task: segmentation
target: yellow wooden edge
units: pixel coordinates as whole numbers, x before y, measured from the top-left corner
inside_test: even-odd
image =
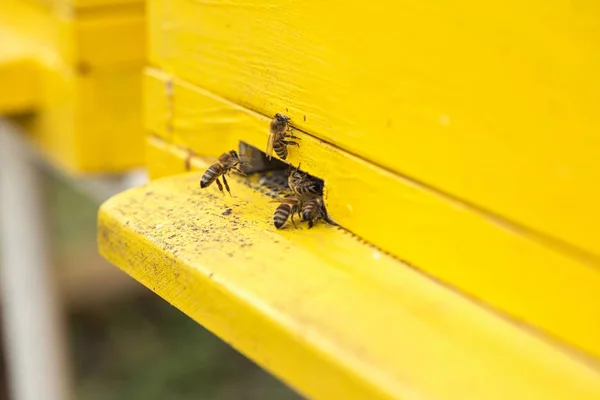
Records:
[[[144,3],[144,0],[54,0],[61,2],[70,2],[73,7],[80,8],[96,8],[110,6],[124,6],[142,4]]]
[[[229,179],[233,196],[223,196],[214,188],[199,190],[200,172],[157,180],[113,197],[102,205],[99,213],[98,234],[100,252],[110,261],[239,350],[310,398],[319,399],[444,399],[479,400],[534,399],[597,400],[600,396],[600,376],[598,371],[557,348],[433,281],[418,272],[337,228],[320,224],[309,230],[306,226],[278,231],[272,226],[272,214],[275,206],[268,197],[247,186],[237,177]],[[204,170],[209,164],[201,160],[195,166]]]
[[[600,268],[570,254],[562,253],[536,237],[527,236],[505,224],[378,167],[300,132],[300,148],[291,148],[288,160],[294,165],[302,164],[302,168],[325,180],[327,205],[334,219],[356,234],[473,296],[486,302],[516,318],[543,330],[598,357],[600,353],[600,304],[597,300],[600,292]],[[269,119],[211,94],[180,79],[170,78],[164,72],[148,69],[145,76],[146,129],[178,145],[192,149],[199,155],[214,157],[244,141],[260,149],[266,148]],[[171,174],[182,172],[184,165],[182,160],[177,169],[170,163]],[[156,165],[151,161],[148,165],[151,174]]]
[[[588,1],[585,6],[557,0],[508,1],[500,7],[494,3],[471,0],[416,3],[411,0],[389,0],[373,4],[343,0],[328,1],[234,0],[223,2],[176,0],[153,0],[149,2],[150,56],[152,64],[265,116],[287,111],[297,127],[358,155],[533,229],[547,234],[600,257],[600,162],[600,122],[598,118],[600,83],[600,8]]]
[[[51,8],[60,8],[64,9],[69,8],[92,8],[112,6],[117,6],[135,4],[142,3],[144,0],[26,0],[32,3],[36,3],[41,6]]]
[[[0,61],[0,101],[0,114],[10,114],[28,112],[36,108],[38,97],[38,72],[37,63],[30,59],[19,59],[11,62]]]
[[[2,46],[0,46],[0,114],[4,114],[21,113],[31,111],[36,107],[39,98],[38,77],[38,67],[36,62],[31,56],[31,52],[27,47],[26,43],[18,42],[18,39],[10,35],[7,31],[0,29],[0,37],[2,41]]]

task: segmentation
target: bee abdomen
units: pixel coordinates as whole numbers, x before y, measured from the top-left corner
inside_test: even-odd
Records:
[[[205,188],[212,184],[218,177],[219,176],[221,172],[221,168],[220,164],[214,164],[208,168],[206,172],[202,176],[200,184],[201,188]]]
[[[315,217],[317,213],[317,204],[314,204],[316,203],[312,201],[308,201],[303,208],[302,213],[302,219],[305,221],[309,221],[315,218]]]
[[[288,152],[287,145],[278,141],[273,142],[273,149],[278,156],[282,159],[286,159],[288,154]]]
[[[274,219],[274,226],[278,229],[280,229],[287,221],[289,217],[292,210],[292,206],[288,204],[280,204],[277,208],[274,214],[273,221]]]

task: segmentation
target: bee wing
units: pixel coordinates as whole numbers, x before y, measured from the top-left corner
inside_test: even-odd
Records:
[[[269,136],[267,144],[266,152],[265,152],[269,160],[273,159],[272,158],[273,150],[273,145],[275,137],[275,135],[271,129]]]

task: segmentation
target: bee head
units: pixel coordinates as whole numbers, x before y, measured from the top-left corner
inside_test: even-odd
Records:
[[[235,165],[239,165],[238,164],[248,167],[251,167],[251,164],[242,160],[238,153],[234,150],[232,150],[229,152],[229,156],[234,160],[235,160]]]
[[[294,168],[290,163],[289,168],[288,175],[293,178],[298,178],[302,176],[302,172],[300,170],[301,163],[300,162],[297,168]]]
[[[278,122],[283,123],[287,123],[290,119],[289,117],[279,113],[276,113],[274,117]]]

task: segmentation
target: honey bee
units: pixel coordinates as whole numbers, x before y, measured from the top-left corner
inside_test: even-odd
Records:
[[[276,209],[273,217],[274,225],[278,229],[284,226],[287,221],[291,216],[292,224],[296,227],[293,216],[297,213],[302,222],[308,222],[309,229],[313,227],[316,221],[321,220],[333,225],[340,226],[330,218],[324,203],[323,196],[324,182],[320,179],[300,170],[300,164],[297,169],[290,166],[288,173],[288,185],[293,193],[286,195],[286,197],[271,201],[281,203]]]
[[[288,150],[287,146],[293,145],[300,146],[297,142],[287,139],[301,139],[293,135],[293,133],[289,134],[288,133],[291,129],[289,124],[290,118],[277,112],[272,120],[270,124],[270,132],[267,145],[266,154],[269,160],[271,160],[273,151],[282,159],[285,160],[288,154]]]
[[[282,199],[274,200],[271,202],[277,202],[281,203],[276,209],[274,213],[273,218],[274,225],[277,229],[281,229],[287,221],[291,216],[291,221],[294,227],[296,227],[294,220],[294,215],[296,212],[301,219],[300,211],[302,203],[297,197],[292,195],[293,196],[288,196]]]
[[[325,221],[330,224],[338,226],[338,224],[331,220],[328,214],[324,204],[323,198],[320,195],[304,202],[302,209],[302,220],[308,222],[309,229],[313,227],[315,221],[321,219]]]
[[[219,190],[224,194],[222,185],[218,177],[222,177],[226,189],[231,196],[230,189],[225,175],[233,170],[240,174],[245,176],[246,174],[238,168],[239,165],[250,165],[247,163],[242,161],[236,151],[234,150],[223,154],[219,157],[218,162],[210,166],[201,178],[200,187],[205,188],[209,186],[216,181]]]
[[[323,181],[317,178],[312,177],[307,173],[300,170],[300,163],[298,168],[291,170],[288,177],[288,184],[291,190],[302,198],[306,199],[309,198],[323,195]]]

